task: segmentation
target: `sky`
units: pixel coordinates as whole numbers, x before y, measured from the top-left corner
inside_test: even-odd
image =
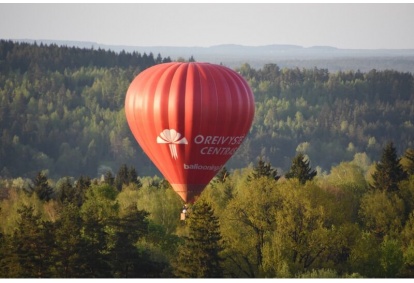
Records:
[[[206,47],[223,44],[237,44],[249,46],[256,46],[276,44],[291,44],[305,47],[318,46],[330,46],[349,49],[414,49],[414,3],[393,4],[387,3],[346,4],[333,3],[311,4],[307,2],[291,4],[273,3],[255,4],[183,3],[179,4],[169,3],[146,4],[142,3],[110,4],[95,3],[89,4],[72,3],[64,4],[16,4],[0,3],[0,39],[18,39],[87,41],[110,45],[143,46],[195,46]]]

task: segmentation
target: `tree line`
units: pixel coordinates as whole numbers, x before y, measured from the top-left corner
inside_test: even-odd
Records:
[[[55,181],[47,177],[45,172],[40,172],[31,180],[17,179],[1,179],[0,226],[0,277],[11,278],[261,278],[393,278],[414,276],[414,149],[409,149],[400,158],[393,143],[389,142],[383,149],[379,162],[371,164],[370,169],[364,171],[355,160],[332,167],[329,174],[320,175],[312,168],[306,156],[300,153],[293,157],[288,172],[283,175],[261,156],[254,165],[241,169],[227,171],[225,166],[202,193],[195,203],[188,206],[185,222],[179,218],[183,203],[166,181],[157,177],[136,176],[135,168],[123,164],[115,175],[109,172],[100,180],[81,175],[77,180],[67,177]]]

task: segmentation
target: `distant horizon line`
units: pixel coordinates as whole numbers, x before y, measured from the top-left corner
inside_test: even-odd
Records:
[[[225,47],[227,46],[252,48],[269,47],[281,47],[303,49],[320,49],[343,50],[352,50],[356,51],[361,50],[367,50],[378,51],[382,50],[395,51],[410,50],[414,50],[414,48],[344,48],[328,45],[312,45],[307,47],[302,45],[284,43],[280,43],[257,45],[248,45],[233,43],[229,43],[217,44],[208,46],[186,45],[139,45],[117,44],[113,44],[101,43],[93,41],[74,40],[58,39],[34,39],[26,38],[14,39],[10,39],[2,38],[2,40],[8,40],[16,42],[36,43],[51,44],[55,44],[65,46],[65,43],[69,43],[76,47],[76,44],[80,44],[84,46],[92,44],[93,45],[109,47],[126,47],[130,48],[135,47],[152,48],[150,47],[165,48],[196,48],[205,49],[217,47]]]

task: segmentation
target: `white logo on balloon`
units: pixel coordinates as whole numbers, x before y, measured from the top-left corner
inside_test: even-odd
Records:
[[[173,129],[164,129],[157,138],[157,143],[164,144],[169,144],[170,151],[172,158],[177,159],[178,155],[176,145],[179,144],[188,144],[188,140],[175,130]]]

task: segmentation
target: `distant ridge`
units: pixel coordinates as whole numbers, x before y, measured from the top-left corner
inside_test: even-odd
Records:
[[[249,46],[234,44],[224,44],[207,47],[194,46],[190,47],[168,46],[139,46],[109,45],[86,41],[54,40],[41,39],[37,40],[29,39],[18,39],[12,41],[52,45],[85,48],[89,48],[111,50],[115,52],[134,52],[160,54],[164,57],[170,57],[173,61],[180,58],[187,59],[193,56],[196,61],[201,61],[222,64],[233,68],[238,67],[242,64],[247,63],[256,68],[261,68],[266,64],[273,63],[283,67],[313,68],[313,67],[330,69],[330,71],[347,70],[355,70],[368,71],[374,69],[380,70],[385,69],[393,69],[399,71],[414,73],[414,49],[342,49],[330,46],[318,46],[304,47],[296,45],[282,44],[277,44],[258,46]]]

